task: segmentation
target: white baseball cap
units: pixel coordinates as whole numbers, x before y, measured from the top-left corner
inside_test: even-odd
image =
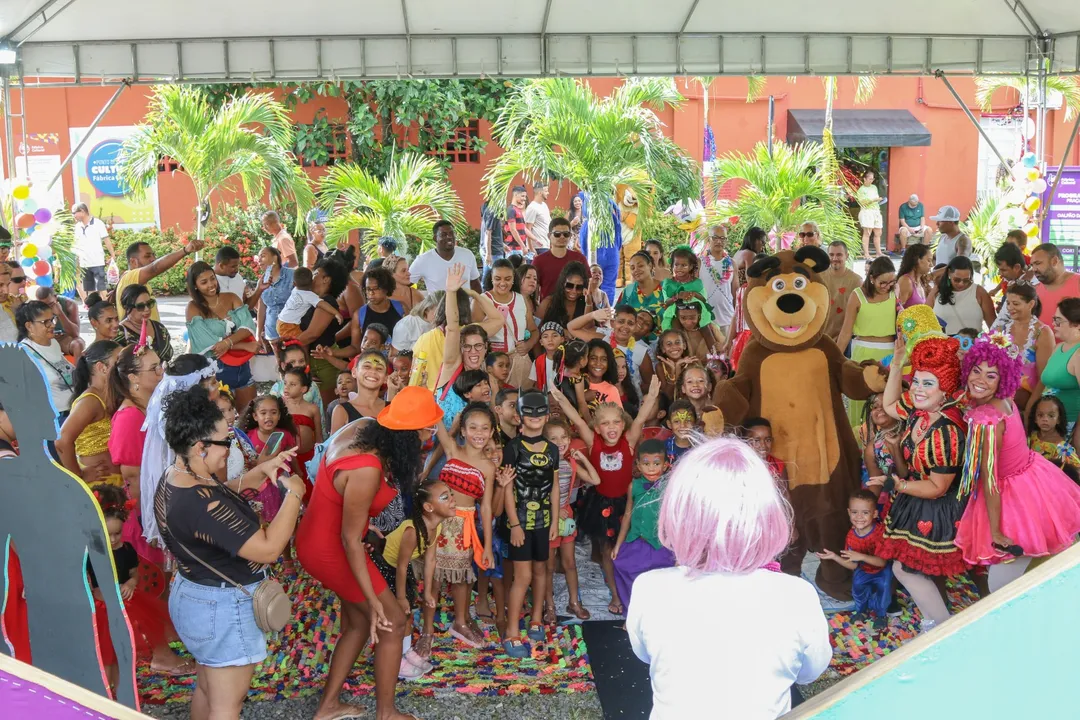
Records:
[[[929,219],[939,222],[959,222],[961,218],[959,211],[956,207],[947,205],[941,207],[936,215]]]

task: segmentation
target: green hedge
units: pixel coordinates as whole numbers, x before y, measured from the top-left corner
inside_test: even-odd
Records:
[[[261,215],[267,209],[261,205],[243,206],[227,204],[215,209],[215,214],[204,233],[206,244],[198,257],[212,264],[218,249],[225,245],[233,246],[241,255],[240,272],[249,283],[257,281],[257,262],[255,258],[260,249],[268,245],[271,240],[261,228]],[[119,230],[115,232],[115,244],[120,256],[117,260],[122,272],[127,269],[125,250],[132,242],[145,242],[150,244],[158,257],[171,253],[196,236],[194,232],[181,232],[175,229],[149,228],[137,231]],[[188,256],[172,268],[150,282],[150,289],[157,295],[186,295],[186,274],[194,260],[194,256]],[[281,212],[281,220],[286,227],[291,228],[295,219],[287,213]],[[296,237],[297,252],[302,253],[305,237]]]

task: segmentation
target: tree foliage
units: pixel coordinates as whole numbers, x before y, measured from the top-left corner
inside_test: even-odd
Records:
[[[290,151],[294,142],[294,131],[287,109],[267,93],[251,92],[231,96],[214,109],[202,90],[186,85],[162,85],[155,88],[145,120],[124,143],[117,159],[119,176],[137,197],[157,180],[161,158],[171,158],[192,181],[200,205],[207,203],[212,192],[238,181],[251,203],[262,199],[268,181],[271,201],[276,205],[296,203],[298,218],[303,217],[314,202],[314,194],[308,179]]]
[[[492,206],[504,211],[509,191],[519,174],[533,180],[555,178],[568,181],[588,193],[589,238],[599,238],[599,244],[611,244],[614,230],[611,209],[617,185],[626,185],[637,197],[642,218],[653,212],[656,199],[656,178],[664,174],[674,192],[683,199],[697,197],[700,191],[700,172],[696,163],[676,144],[663,134],[661,121],[649,106],[660,108],[678,106],[684,99],[670,78],[631,79],[604,98],[599,98],[586,83],[568,77],[532,80],[510,95],[496,123],[493,136],[505,152],[490,165],[485,177],[484,195]]]
[[[1011,88],[1022,94],[1026,91],[1029,98],[1038,98],[1037,78],[1030,78],[994,75],[976,77],[976,102],[983,111],[991,111],[993,95],[1000,89]],[[1080,83],[1075,76],[1048,76],[1047,81],[1047,89],[1061,93],[1063,97],[1064,120],[1069,121],[1080,111]]]
[[[433,224],[440,219],[451,220],[460,230],[463,225],[463,215],[460,201],[450,185],[444,169],[433,159],[414,153],[405,153],[391,159],[390,171],[380,178],[369,170],[352,163],[333,167],[322,180],[319,191],[320,206],[331,214],[327,224],[327,240],[332,243],[354,230],[366,230],[364,251],[373,253],[379,237],[388,236],[404,242],[410,234],[421,239],[421,252],[430,248]]]
[[[748,227],[755,226],[778,233],[795,232],[804,223],[810,221],[818,224],[824,242],[843,240],[853,253],[858,252],[860,240],[853,220],[845,208],[843,190],[822,169],[829,166],[831,154],[819,143],[803,143],[792,146],[782,142],[775,142],[771,158],[767,143],[759,143],[750,154],[734,152],[725,154],[716,160],[714,182],[718,189],[730,182],[741,182],[735,201],[720,201],[712,207],[711,214],[717,217],[739,216],[739,221],[733,235],[740,236]]]

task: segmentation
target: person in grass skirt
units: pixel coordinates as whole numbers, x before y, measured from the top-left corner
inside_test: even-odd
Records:
[[[944,578],[964,574],[967,569],[962,553],[955,544],[956,530],[967,503],[967,495],[959,491],[966,438],[963,418],[955,396],[960,384],[959,341],[944,336],[932,315],[924,319],[909,315],[898,322],[903,332],[897,338],[883,401],[883,410],[903,423],[901,450],[908,473],[901,478],[894,474],[868,487],[876,492],[882,488],[896,494],[884,521],[884,535],[877,548],[877,556],[893,562],[893,572],[921,610],[923,631],[948,618],[949,612],[944,595]],[[907,351],[905,336],[914,340],[910,360],[914,373],[909,392],[902,392],[902,377]]]

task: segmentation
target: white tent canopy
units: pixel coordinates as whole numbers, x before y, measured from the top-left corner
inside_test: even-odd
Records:
[[[1075,0],[909,0],[897,3],[861,0],[777,0],[755,3],[731,0],[536,0],[530,3],[508,3],[503,0],[319,0],[307,3],[255,0],[0,0],[0,39],[18,52],[18,71],[26,77],[87,84],[166,81],[219,82],[413,77],[678,75],[823,74],[1035,73],[1042,55],[1050,60],[1050,73],[1080,74],[1080,3]]]

